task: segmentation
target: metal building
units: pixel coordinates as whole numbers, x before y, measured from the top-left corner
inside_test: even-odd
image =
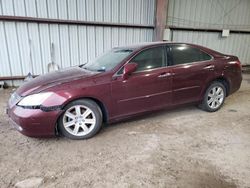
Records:
[[[0,80],[19,80],[24,78],[29,72],[34,75],[39,75],[48,72],[48,64],[52,62],[56,63],[60,68],[82,64],[92,59],[107,50],[115,46],[119,46],[141,42],[167,39],[173,41],[194,43],[209,47],[221,52],[235,55],[239,57],[243,65],[250,64],[250,0],[0,0]],[[229,36],[223,37],[222,31],[229,31]],[[21,83],[16,81],[7,83],[17,85]],[[164,32],[164,29],[169,29],[170,32]],[[168,37],[162,34],[167,33]]]
[[[53,61],[61,68],[82,64],[92,59],[112,47],[153,40],[155,0],[60,0],[0,0],[0,77],[14,79],[18,79],[22,78],[30,72],[33,76],[48,72],[48,64]]]
[[[194,43],[209,47],[221,52],[238,56],[244,66],[245,65],[250,64],[250,0],[169,0],[168,5],[168,10],[167,27],[171,29],[171,40],[176,41]],[[222,37],[222,30],[224,29],[230,31],[229,36],[227,37]]]

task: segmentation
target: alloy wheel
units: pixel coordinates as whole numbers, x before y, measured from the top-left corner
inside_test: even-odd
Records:
[[[91,132],[94,128],[96,124],[96,118],[94,113],[89,107],[82,105],[75,105],[70,108],[64,113],[63,120],[63,125],[67,132],[75,136],[82,136],[86,135]]]
[[[219,108],[222,104],[224,100],[225,95],[224,92],[223,88],[219,86],[216,86],[212,88],[211,89],[208,94],[207,97],[207,103],[210,108],[215,109]]]

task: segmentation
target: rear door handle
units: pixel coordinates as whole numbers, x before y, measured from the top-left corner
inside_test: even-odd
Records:
[[[214,70],[215,66],[213,65],[208,65],[203,68],[209,70]]]
[[[166,73],[161,73],[158,77],[158,78],[162,78],[170,76],[174,75],[172,74],[174,73],[164,72]]]

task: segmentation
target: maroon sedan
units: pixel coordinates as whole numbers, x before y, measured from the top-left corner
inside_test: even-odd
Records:
[[[222,106],[226,96],[231,94],[239,89],[242,81],[241,66],[239,59],[234,56],[222,54],[213,50],[203,47],[191,44],[156,42],[124,47],[113,48],[113,49],[89,63],[40,76],[26,83],[17,89],[12,95],[9,101],[8,109],[8,113],[18,131],[28,136],[48,136],[60,134],[72,139],[83,139],[92,137],[99,131],[104,122],[109,123],[113,122],[149,111],[177,106],[181,104],[194,103],[198,104],[203,109],[210,112],[216,111]]]

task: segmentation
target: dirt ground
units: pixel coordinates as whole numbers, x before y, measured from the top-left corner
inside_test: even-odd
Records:
[[[13,187],[17,182],[34,177],[38,177],[42,179],[41,187],[150,187],[174,187],[197,188],[204,187],[208,188],[245,187],[250,187],[250,74],[245,74],[241,89],[236,93],[227,98],[222,109],[215,113],[204,112],[194,106],[182,107],[178,109],[158,112],[129,121],[107,126],[95,137],[89,140],[75,141],[64,138],[38,139],[25,137],[11,127],[5,114],[6,103],[11,89],[0,91],[0,187]]]

